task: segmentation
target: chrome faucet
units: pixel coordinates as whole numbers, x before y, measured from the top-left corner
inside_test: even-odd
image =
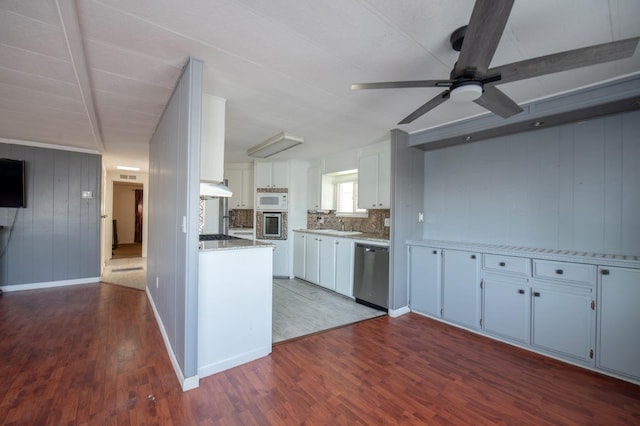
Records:
[[[345,229],[344,221],[341,218],[339,221],[341,229],[341,231],[344,231]]]

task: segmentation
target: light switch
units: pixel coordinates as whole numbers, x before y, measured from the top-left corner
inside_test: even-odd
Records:
[[[82,191],[81,194],[82,199],[93,199],[93,195],[92,191]]]
[[[422,212],[418,212],[418,221],[419,223],[423,223],[424,221],[424,213]]]

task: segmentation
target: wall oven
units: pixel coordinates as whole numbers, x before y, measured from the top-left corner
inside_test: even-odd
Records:
[[[262,216],[262,238],[268,238],[279,239],[283,237],[283,231],[282,227],[283,223],[283,214],[280,212],[264,212]]]

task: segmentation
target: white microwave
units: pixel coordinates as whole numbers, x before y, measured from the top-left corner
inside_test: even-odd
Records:
[[[286,211],[288,207],[287,193],[266,192],[264,193],[257,193],[256,200],[256,205],[257,210],[267,210]]]

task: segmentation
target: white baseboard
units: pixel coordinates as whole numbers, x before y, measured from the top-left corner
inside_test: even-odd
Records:
[[[0,286],[0,290],[4,292],[9,292],[30,290],[39,289],[85,284],[99,284],[101,279],[99,276],[97,277],[91,277],[69,280],[65,280],[45,282],[32,283],[12,285]]]
[[[405,306],[398,309],[389,309],[388,311],[388,315],[393,318],[401,316],[411,312],[409,307]]]
[[[272,345],[268,345],[239,355],[204,366],[199,366],[198,371],[198,376],[202,378],[237,366],[257,359],[269,355],[272,350]]]
[[[181,385],[183,392],[194,389],[199,387],[199,377],[198,375],[185,378],[175,355],[172,348],[167,334],[150,292],[148,287],[146,287],[145,291],[152,308],[153,312],[164,342],[172,365],[175,373]]]

